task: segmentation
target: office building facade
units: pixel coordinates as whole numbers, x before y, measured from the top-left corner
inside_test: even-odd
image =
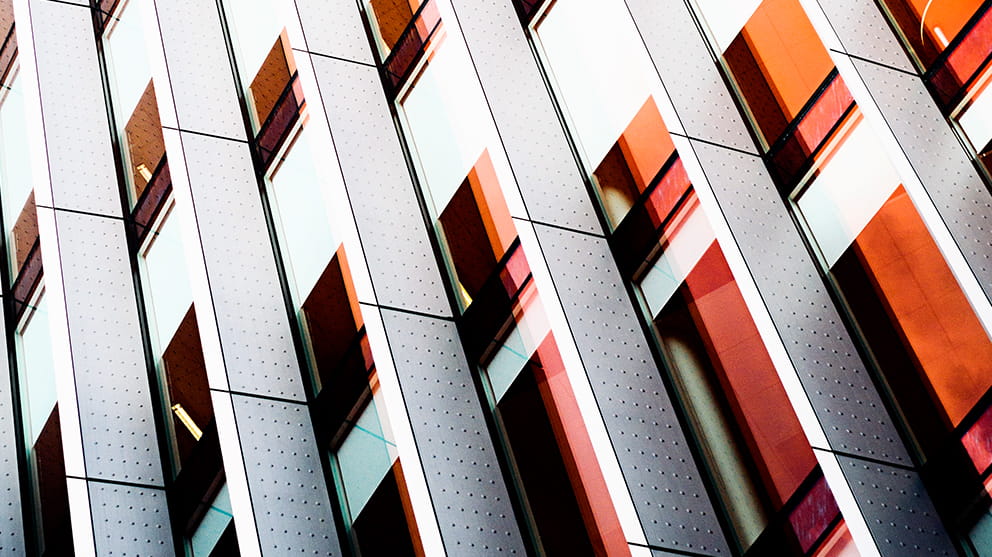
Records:
[[[0,267],[8,370],[0,379],[0,555],[434,555],[827,556],[992,555],[992,1],[958,0],[8,0],[1,2],[0,197],[4,264]]]

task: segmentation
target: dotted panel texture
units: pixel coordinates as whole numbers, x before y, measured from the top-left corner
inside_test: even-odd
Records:
[[[886,557],[900,557],[917,555],[940,556],[957,555],[949,536],[941,523],[919,476],[916,472],[852,458],[839,456],[838,460],[881,554]]]
[[[0,555],[25,555],[24,539],[17,457],[17,453],[20,449],[15,436],[14,409],[12,403],[12,387],[8,370],[5,366],[0,375]],[[7,362],[8,355],[6,341],[0,343],[0,361]]]
[[[183,132],[181,138],[216,319],[231,390],[296,400],[304,400],[302,378],[292,339],[288,317],[248,146],[244,143]]]
[[[743,119],[730,94],[703,36],[699,32],[684,0],[627,0],[628,6],[675,107],[684,128],[690,136],[751,152],[756,152],[755,144],[747,130]]]
[[[33,37],[25,32],[22,40],[34,40],[43,115],[43,124],[53,193],[49,194],[42,188],[36,188],[39,205],[51,205],[54,195],[54,206],[119,217],[121,213],[120,195],[110,140],[109,126],[90,10],[47,0],[34,0],[30,3]]]
[[[233,395],[232,399],[243,452],[249,488],[263,554],[338,556],[342,554],[334,524],[331,504],[309,412],[306,406],[245,396]]]
[[[986,294],[992,299],[992,195],[923,84],[920,79],[873,64],[853,59],[854,64],[936,207]]]
[[[476,389],[453,323],[406,313],[383,310],[382,314],[414,434],[423,461],[424,469],[447,555],[526,555],[523,543],[485,421]]]
[[[605,240],[537,224],[536,229],[594,392],[632,497],[649,543],[661,547],[717,555],[730,554],[668,394]]]
[[[315,55],[312,59],[328,120],[369,267],[378,302],[385,305],[445,316],[451,315],[437,262],[428,237],[421,211],[377,71],[373,68]]]
[[[874,0],[817,0],[844,48],[848,53],[909,72],[916,72],[905,51],[889,25],[885,16]]]
[[[693,146],[737,241],[832,448],[841,451],[905,465],[911,464],[910,459],[820,275],[760,158],[693,140]]]
[[[145,557],[159,556],[166,557],[175,555],[165,491],[120,485],[89,482],[88,486],[97,554],[102,555]]]
[[[596,232],[602,231],[578,167],[547,89],[512,4],[504,0],[454,0],[453,5],[509,160],[531,219],[574,229]]]
[[[87,473],[89,477],[147,484],[162,485],[163,479],[149,384],[123,221],[56,210],[56,223],[70,338],[70,345],[80,416]]]
[[[311,52],[370,64],[374,64],[367,35],[358,6],[353,0],[297,0],[295,2],[303,29],[307,49]]]
[[[217,2],[213,0],[189,0],[181,2],[156,0],[155,2],[178,121],[180,128],[244,140],[246,136],[243,118],[237,96],[233,72],[222,30]]]

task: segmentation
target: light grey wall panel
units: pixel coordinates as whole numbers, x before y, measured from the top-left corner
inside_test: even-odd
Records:
[[[854,64],[929,195],[987,295],[992,299],[992,195],[932,98],[919,78],[853,58]]]
[[[3,365],[0,374],[0,555],[25,555],[25,549],[21,497],[17,459],[17,453],[22,449],[15,439],[16,431],[12,401],[13,393],[9,366]],[[7,363],[8,353],[5,339],[0,344],[0,361]]]
[[[328,489],[316,449],[317,445],[306,406],[252,397],[233,395],[232,399],[245,461],[245,468],[263,554],[342,556],[335,529]]]
[[[535,225],[536,231],[555,281],[578,348],[633,500],[649,543],[659,547],[729,556],[729,549],[667,391],[614,262],[606,240],[557,228]]]
[[[154,421],[151,395],[123,222],[119,220],[57,210],[55,216],[72,355],[87,473],[90,477],[146,484],[163,485],[162,468]]]
[[[331,132],[379,304],[443,316],[452,314],[411,179],[376,69],[349,62],[316,56],[312,58]]]
[[[838,460],[879,549],[882,555],[888,557],[898,557],[920,555],[932,555],[947,556],[958,555],[946,531],[941,524],[919,476],[916,472],[840,456]]]
[[[449,321],[383,309],[382,314],[413,431],[423,462],[424,470],[447,555],[527,555],[484,418],[482,407],[454,325]]]
[[[221,28],[218,4],[213,0],[190,0],[179,2],[171,0],[156,0],[155,4],[166,56],[166,60],[180,128],[234,138],[244,139],[246,135],[244,122],[237,98],[234,78]]]
[[[885,17],[874,0],[818,0],[819,5],[827,16],[844,49],[849,53],[909,72],[917,72],[894,34]]]
[[[247,143],[182,132],[181,137],[204,257],[231,390],[297,400],[304,400],[303,384],[269,234]],[[184,169],[173,168],[174,175]]]
[[[858,353],[801,238],[801,234],[790,217],[760,158],[695,141],[692,145],[725,215],[818,417],[832,449],[908,466],[911,461]]]
[[[304,33],[307,50],[311,52],[370,64],[374,64],[369,42],[357,3],[353,0],[296,0],[296,5]]]
[[[34,40],[41,95],[43,124],[49,159],[55,206],[107,215],[120,216],[121,206],[99,66],[95,46],[94,33],[90,9],[46,0],[31,0],[32,34],[23,33],[21,40]],[[45,206],[51,203],[46,187],[36,191],[38,203]]]
[[[677,111],[680,119],[688,135],[749,152],[756,152],[756,147],[743,122],[718,68],[687,7],[683,0],[627,0],[627,4]]]
[[[593,205],[549,94],[511,2],[504,0],[453,0],[453,4],[463,33],[515,177],[520,188],[531,219],[577,230],[601,232],[601,226],[596,217]]]
[[[173,540],[169,522],[165,491],[129,486],[91,482],[88,487],[94,528],[94,537],[98,550],[98,555],[113,555],[141,557],[166,557],[175,555]]]

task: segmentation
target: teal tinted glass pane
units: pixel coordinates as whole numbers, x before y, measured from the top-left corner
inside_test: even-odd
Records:
[[[133,113],[151,78],[151,71],[145,33],[143,8],[145,3],[140,1],[130,1],[118,14],[118,20],[110,27],[105,54],[112,83],[115,88],[115,103],[119,114],[128,116]]]
[[[233,513],[228,490],[226,483],[220,490],[195,531],[190,541],[192,557],[208,557],[214,548],[233,518]]]
[[[27,321],[17,335],[20,352],[20,363],[19,376],[24,394],[22,404],[25,417],[29,446],[34,445],[54,408],[57,400],[54,363],[53,359],[47,308],[43,292],[34,308],[27,310],[31,313]]]
[[[391,448],[396,446],[393,442],[387,439],[373,399],[362,412],[337,452],[337,460],[349,510],[352,519],[358,516],[390,469],[393,460]]]
[[[307,128],[302,128],[270,179],[269,195],[279,220],[280,246],[289,262],[293,280],[297,291],[297,304],[301,304],[317,282],[340,243],[333,233],[328,205],[325,200],[315,164],[316,158],[308,138]]]
[[[150,323],[154,328],[153,334],[157,337],[158,343],[156,356],[160,356],[180,325],[192,302],[192,293],[189,281],[179,219],[174,210],[170,209],[159,228],[153,233],[151,243],[143,254],[146,272],[145,286]]]
[[[25,105],[19,77],[15,77],[9,84],[0,104],[0,184],[3,201],[3,218],[8,230],[12,229],[33,188],[29,149],[27,140],[27,124],[25,114]]]

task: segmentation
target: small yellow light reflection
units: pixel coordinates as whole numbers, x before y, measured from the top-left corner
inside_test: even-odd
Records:
[[[178,418],[185,426],[197,441],[201,439],[203,432],[197,425],[192,418],[179,403],[172,405],[172,410]]]

